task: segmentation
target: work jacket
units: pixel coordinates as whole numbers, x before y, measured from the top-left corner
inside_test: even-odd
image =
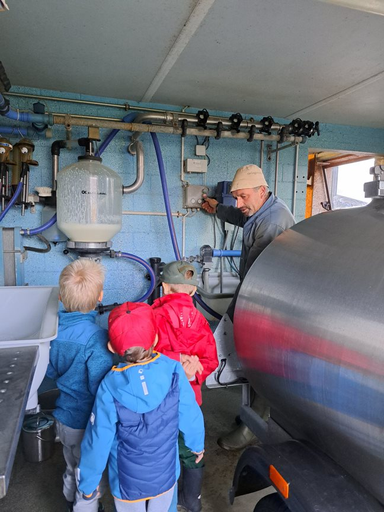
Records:
[[[284,202],[271,193],[270,196],[260,209],[255,214],[250,217],[244,216],[239,208],[219,204],[217,207],[217,217],[221,220],[239,226],[243,228],[243,235],[242,248],[240,262],[240,280],[242,281],[256,259],[267,246],[281,233],[295,224],[295,219]]]
[[[201,313],[194,307],[192,297],[185,293],[172,293],[155,300],[152,307],[155,315],[159,338],[156,350],[175,360],[180,361],[180,354],[198,356],[201,363],[204,368],[202,374],[196,373],[195,378],[189,381],[195,393],[198,404],[202,403],[201,387],[206,378],[217,368],[218,364],[216,345],[212,332],[207,321]]]

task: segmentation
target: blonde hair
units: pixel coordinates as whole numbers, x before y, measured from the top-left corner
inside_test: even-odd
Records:
[[[99,297],[103,289],[104,279],[104,268],[101,264],[89,259],[79,259],[66,266],[60,274],[59,283],[59,288],[60,298],[67,312],[71,312],[78,311],[83,313],[87,313],[95,309]]]
[[[124,352],[123,359],[127,362],[131,363],[135,363],[148,359],[152,356],[154,347],[154,345],[153,345],[147,350],[140,346],[131,347]]]

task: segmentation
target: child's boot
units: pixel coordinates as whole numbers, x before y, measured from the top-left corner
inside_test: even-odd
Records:
[[[183,485],[182,489],[179,494],[178,499],[178,503],[182,508],[188,512],[199,512],[202,510],[201,499],[201,494],[203,477],[204,467],[191,469],[183,467]]]

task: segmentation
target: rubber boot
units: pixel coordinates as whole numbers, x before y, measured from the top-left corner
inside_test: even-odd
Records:
[[[235,429],[229,433],[219,438],[217,442],[220,447],[226,450],[231,451],[239,450],[253,444],[257,441],[257,437],[253,433],[245,424],[241,422],[239,426]]]
[[[183,467],[183,486],[178,495],[178,505],[183,511],[192,512],[199,512],[202,510],[201,499],[201,494],[204,468],[195,468],[191,469]]]

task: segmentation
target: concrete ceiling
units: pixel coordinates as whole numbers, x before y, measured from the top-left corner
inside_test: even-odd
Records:
[[[169,104],[287,118],[299,117],[324,122],[384,128],[384,17],[314,0],[198,0],[7,0],[10,11],[0,12],[0,31],[1,59],[12,84],[130,100]]]

